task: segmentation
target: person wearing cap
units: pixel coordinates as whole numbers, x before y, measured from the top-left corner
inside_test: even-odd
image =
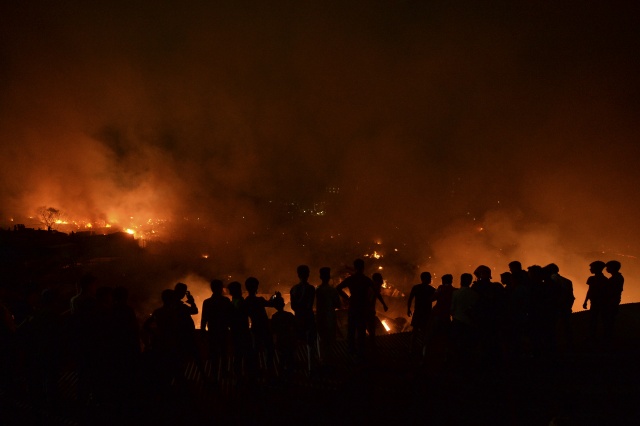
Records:
[[[603,261],[595,261],[590,264],[590,271],[593,275],[587,279],[588,290],[583,305],[583,309],[587,310],[588,302],[590,302],[589,310],[590,314],[589,327],[591,338],[595,341],[598,321],[603,321],[603,310],[606,309],[608,283],[608,279],[604,276],[603,271],[606,265]]]

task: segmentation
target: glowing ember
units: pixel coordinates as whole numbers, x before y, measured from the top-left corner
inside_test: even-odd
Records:
[[[134,235],[135,234],[135,230],[131,229],[126,229],[125,232],[131,235]]]
[[[387,332],[390,332],[391,330],[391,329],[387,323],[386,320],[382,320],[381,322]]]

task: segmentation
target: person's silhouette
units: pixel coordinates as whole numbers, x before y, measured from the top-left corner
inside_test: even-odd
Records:
[[[212,364],[214,380],[218,380],[221,374],[225,373],[225,368],[227,361],[230,317],[231,313],[231,301],[223,295],[223,282],[218,279],[214,279],[209,283],[212,293],[211,297],[203,301],[200,329],[205,333],[208,346],[208,351],[209,359]]]
[[[450,274],[446,274],[441,277],[441,283],[436,290],[434,297],[436,302],[432,309],[433,327],[434,337],[439,344],[448,350],[450,345],[451,319],[451,311],[452,299],[455,289],[453,286],[453,276]]]
[[[531,285],[531,331],[533,355],[536,356],[545,355],[555,351],[556,347],[555,333],[557,324],[558,312],[559,289],[540,265],[532,265],[528,269]]]
[[[178,335],[179,339],[179,348],[184,361],[193,360],[203,380],[207,380],[204,367],[204,363],[197,344],[195,323],[191,315],[197,315],[199,311],[194,298],[189,291],[186,284],[180,282],[175,285],[174,290],[175,308],[178,319],[179,331]],[[186,296],[186,302],[182,301]]]
[[[284,310],[285,303],[280,293],[278,291],[272,298],[273,307],[277,310],[271,317],[271,328],[273,332],[275,340],[275,348],[278,358],[280,367],[285,375],[290,375],[294,367],[294,357],[296,342],[296,320],[294,314]]]
[[[135,382],[136,372],[139,366],[140,358],[140,336],[136,314],[134,310],[128,303],[128,290],[124,287],[119,286],[114,289],[112,295],[113,299],[112,314],[113,338],[113,348],[114,364],[115,368],[113,380],[114,386],[114,396],[118,399],[121,404],[130,400],[134,390],[133,386]]]
[[[363,356],[365,352],[367,319],[369,314],[370,308],[369,298],[373,291],[374,285],[373,281],[364,274],[365,262],[361,259],[356,259],[353,263],[355,272],[340,283],[336,288],[341,297],[348,302],[348,332],[347,334],[348,346],[351,353],[359,356]],[[346,295],[345,288],[349,290],[350,295]]]
[[[388,312],[388,307],[382,296],[382,287],[384,283],[384,277],[379,273],[374,273],[372,276],[372,280],[374,284],[373,290],[370,296],[370,307],[367,323],[367,330],[372,347],[375,348],[375,340],[377,328],[381,327],[381,322],[377,316],[376,311],[377,300],[381,302],[384,311]]]
[[[251,338],[249,326],[249,319],[244,299],[242,296],[242,287],[239,282],[233,281],[227,285],[228,291],[232,298],[231,300],[232,306],[230,317],[230,330],[232,339],[234,362],[233,360],[235,378],[239,379],[241,375],[242,371],[243,362],[250,352],[251,348]]]
[[[477,330],[477,326],[475,318],[475,310],[479,297],[478,293],[470,288],[473,278],[472,274],[466,273],[462,273],[460,280],[461,287],[453,293],[452,298],[451,312],[452,318],[452,338],[457,355],[464,359],[468,359],[476,342]]]
[[[153,351],[157,376],[160,387],[159,391],[163,392],[167,392],[174,380],[181,382],[184,380],[183,374],[184,362],[183,348],[181,346],[182,337],[180,336],[183,329],[177,308],[178,300],[173,289],[166,289],[161,292],[162,306],[154,310],[149,320],[145,322],[146,331],[151,334],[151,347]]]
[[[590,314],[589,324],[590,336],[594,342],[597,338],[597,325],[599,321],[603,323],[603,314],[607,307],[608,291],[608,280],[602,272],[606,266],[605,262],[597,260],[590,264],[590,271],[593,275],[587,279],[588,290],[583,305],[583,309],[587,310],[588,302],[590,302],[589,310]]]
[[[435,297],[436,289],[430,285],[432,280],[431,273],[425,271],[420,274],[421,283],[413,286],[410,293],[407,305],[407,315],[412,318],[411,323],[412,328],[411,351],[415,349],[416,344],[420,339],[421,349],[420,353],[424,357],[426,354],[426,350],[429,322],[431,317],[432,307],[432,303]],[[415,300],[414,310],[412,311],[412,304]]]
[[[42,291],[40,299],[32,314],[22,323],[18,330],[21,339],[25,345],[24,357],[23,361],[27,378],[28,392],[36,406],[44,404],[52,405],[58,395],[58,381],[62,360],[62,338],[63,334],[62,319],[55,307],[56,293],[49,288]]]
[[[290,293],[291,307],[295,315],[299,336],[305,343],[307,351],[308,371],[311,371],[312,359],[320,356],[317,353],[317,334],[315,318],[313,308],[315,300],[316,289],[308,281],[310,270],[307,265],[299,265],[297,268],[297,275],[300,281],[290,289]]]
[[[558,321],[563,331],[565,340],[568,348],[572,348],[573,344],[573,333],[571,317],[572,317],[572,309],[575,299],[573,288],[572,281],[559,274],[559,268],[554,262],[545,266],[544,269],[546,274],[555,288],[555,294],[557,298],[557,311]]]
[[[316,289],[316,321],[319,338],[319,352],[323,361],[329,358],[337,337],[337,317],[336,310],[341,307],[340,295],[336,289],[330,284],[331,276],[331,271],[329,267],[321,267],[319,273],[321,283]]]
[[[90,274],[82,275],[77,287],[79,292],[70,300],[70,309],[71,341],[76,357],[78,379],[77,396],[80,402],[84,404],[88,403],[95,388],[98,358],[98,336],[96,335],[97,317],[96,282],[96,277]]]
[[[605,265],[606,271],[610,275],[607,286],[608,292],[606,306],[603,313],[603,319],[605,323],[605,337],[609,343],[611,342],[614,336],[614,331],[616,319],[618,312],[624,285],[624,277],[620,272],[621,266],[620,262],[614,260],[608,261]]]
[[[271,370],[273,366],[273,357],[274,353],[273,338],[266,309],[266,307],[273,307],[273,302],[267,300],[263,297],[257,295],[259,284],[258,278],[250,277],[245,280],[245,287],[249,294],[244,301],[246,311],[251,323],[252,349],[250,362],[251,374],[257,373],[259,357],[263,352],[266,356],[265,362],[267,371]]]

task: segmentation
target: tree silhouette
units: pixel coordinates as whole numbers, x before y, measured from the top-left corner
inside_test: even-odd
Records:
[[[37,209],[38,220],[46,226],[48,231],[51,231],[56,223],[60,218],[61,214],[60,210],[54,209],[56,208],[43,206]]]

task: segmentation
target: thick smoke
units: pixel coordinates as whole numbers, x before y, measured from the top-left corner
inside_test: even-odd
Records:
[[[2,223],[32,215],[39,206],[52,206],[78,218],[129,227],[132,222],[162,219],[168,232],[163,237],[176,243],[175,259],[188,261],[194,253],[210,255],[209,266],[200,268],[202,275],[259,276],[269,289],[295,282],[295,266],[300,263],[340,268],[375,248],[405,271],[390,277],[405,289],[426,268],[437,274],[469,272],[479,263],[489,264],[498,276],[512,259],[520,259],[524,265],[556,262],[580,287],[587,277],[589,261],[620,259],[627,281],[623,301],[639,300],[635,285],[639,206],[634,196],[638,182],[638,66],[631,53],[638,50],[637,13],[632,6],[576,5],[519,6],[509,3],[380,1],[318,6],[281,2],[259,5],[237,2],[105,4],[75,7],[45,2],[5,2],[0,13],[0,136],[3,148],[0,158],[0,192]],[[324,216],[306,215],[316,205],[327,210]]]

